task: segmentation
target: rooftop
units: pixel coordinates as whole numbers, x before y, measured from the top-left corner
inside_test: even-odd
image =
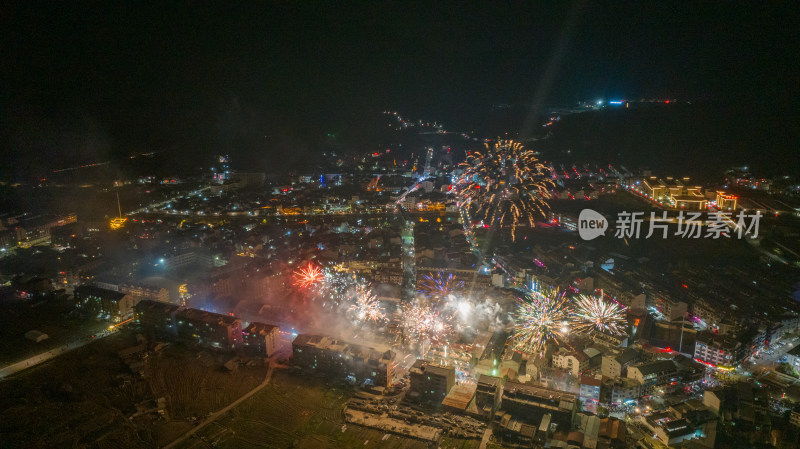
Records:
[[[593,376],[583,375],[585,376],[581,376],[581,385],[587,385],[600,387],[602,383],[602,377],[600,376]]]
[[[615,359],[621,366],[635,359],[639,356],[639,351],[635,349],[631,348],[626,348],[616,355]]]
[[[74,293],[83,296],[91,296],[113,301],[118,301],[127,295],[123,293],[94,286],[90,285],[82,285],[74,289]]]
[[[582,352],[590,359],[601,354],[599,350],[595,348],[590,347],[585,349]]]
[[[448,377],[449,373],[454,373],[455,370],[454,367],[445,367],[429,363],[429,362],[419,359],[417,359],[408,372],[417,374],[428,373],[444,377]]]
[[[141,300],[133,307],[137,312],[148,311],[160,311],[169,314],[178,310],[180,308],[177,305],[153,300]]]
[[[677,370],[676,364],[671,360],[658,360],[656,361],[648,362],[633,366],[632,368],[636,368],[640,371],[643,376],[650,374],[664,373]]]
[[[510,381],[504,386],[504,393],[517,394],[521,394],[534,397],[541,400],[565,402],[571,403],[575,401],[577,397],[575,394],[563,391],[541,387]]]
[[[477,388],[477,384],[459,384],[454,386],[442,401],[442,406],[449,406],[459,410],[466,410],[469,404],[474,397]]]
[[[690,434],[695,431],[694,427],[685,419],[681,418],[676,420],[670,421],[664,424],[663,427],[666,433],[670,438],[677,437]]]
[[[280,327],[272,325],[258,322],[251,322],[243,331],[250,334],[268,334],[274,331],[278,331]]]
[[[396,353],[390,350],[382,352],[372,347],[363,346],[347,342],[330,337],[321,335],[307,334],[300,334],[294,340],[292,346],[312,346],[318,349],[331,351],[340,353],[355,357],[372,360],[378,360],[388,362],[395,359]]]
[[[487,385],[499,387],[502,386],[502,379],[498,377],[490,376],[481,374],[478,379],[478,385]]]
[[[219,314],[192,308],[187,308],[178,312],[178,317],[190,321],[197,321],[204,322],[208,324],[217,325],[221,324],[232,325],[238,321],[241,321],[237,318],[232,316]]]

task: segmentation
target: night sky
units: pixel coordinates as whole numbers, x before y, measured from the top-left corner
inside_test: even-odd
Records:
[[[548,6],[514,2],[485,6],[455,2],[359,2],[343,6],[335,2],[81,2],[40,3],[24,1],[1,6],[0,145],[17,172],[32,167],[117,158],[137,152],[159,151],[183,155],[204,155],[222,151],[251,151],[277,160],[293,150],[313,153],[321,136],[389,107],[414,117],[441,121],[465,130],[484,119],[492,104],[566,104],[599,97],[649,98],[666,96],[796,113],[800,86],[798,8],[794,2],[767,2],[743,6],[732,3],[698,5],[669,2],[591,3],[546,2]]]

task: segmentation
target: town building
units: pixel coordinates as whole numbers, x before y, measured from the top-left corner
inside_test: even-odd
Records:
[[[51,239],[51,230],[58,227],[77,222],[77,217],[75,213],[70,213],[59,216],[37,216],[22,219],[14,225],[17,243],[21,248],[29,248],[35,245],[50,243]]]
[[[705,391],[702,403],[716,417],[712,422],[717,424],[715,431],[716,435],[725,435],[728,440],[740,442],[742,446],[753,447],[764,445],[770,441],[772,420],[770,409],[775,398],[764,385],[771,383],[768,378],[762,378],[762,387],[757,387],[755,383],[742,381]],[[785,392],[788,388],[788,384],[777,390]],[[713,443],[705,446],[713,447]],[[789,417],[790,423],[792,418],[790,413]]]
[[[21,298],[29,299],[44,296],[53,292],[54,288],[52,282],[48,279],[40,276],[24,275],[18,275],[13,278],[11,283],[16,294]]]
[[[557,225],[567,230],[575,232],[577,231],[577,223],[578,221],[576,216],[569,214],[564,214],[556,212],[548,212],[548,219],[550,223]]]
[[[627,367],[638,359],[639,355],[639,351],[632,348],[626,348],[617,353],[604,355],[602,357],[601,373],[605,376],[611,378],[615,378],[623,376],[627,374]]]
[[[676,385],[679,380],[677,366],[672,360],[658,360],[629,366],[627,373],[628,378],[634,379],[640,383],[641,387],[640,395],[644,396],[649,396],[655,394],[659,389],[664,390],[666,386]]]
[[[564,348],[560,348],[557,352],[552,355],[552,367],[565,370],[569,372],[574,376],[578,377],[583,372],[589,368],[589,356],[582,351],[568,350]]]
[[[534,365],[529,365],[527,371],[529,376],[533,379],[533,375],[536,374],[538,379],[538,384],[546,388],[555,389],[563,391],[568,391],[577,394],[579,389],[575,385],[578,378],[572,375],[570,372],[560,369],[544,366],[538,368]]]
[[[716,205],[719,210],[724,211],[734,211],[737,207],[737,203],[738,197],[735,195],[729,194],[723,191],[717,191],[716,198]]]
[[[174,336],[177,335],[177,330],[175,316],[179,308],[177,305],[153,300],[141,300],[134,307],[134,315],[136,322],[141,329],[157,334]]]
[[[453,386],[445,397],[441,402],[442,410],[448,412],[471,416],[480,416],[477,409],[475,400],[477,384],[463,383],[465,384],[458,384]]]
[[[243,330],[243,342],[245,347],[252,352],[261,356],[270,357],[279,349],[280,332],[278,326],[257,322],[252,322]]]
[[[114,322],[118,322],[131,317],[133,313],[133,307],[138,301],[130,295],[105,289],[90,285],[83,285],[76,288],[73,293],[76,302],[91,313],[97,313]]]
[[[196,309],[188,308],[177,312],[175,316],[177,323],[177,335],[184,339],[197,342],[207,346],[230,349],[240,346],[242,341],[241,319],[232,316],[219,314]]]
[[[626,430],[624,421],[614,418],[599,418],[596,414],[578,413],[577,418],[578,423],[576,429],[568,433],[560,432],[552,436],[549,440],[545,441],[544,447],[578,447],[588,449],[598,449],[621,448],[626,447]]]
[[[658,440],[670,446],[677,445],[683,441],[695,439],[705,447],[714,447],[717,419],[709,408],[700,401],[695,399],[691,399],[671,406],[665,410],[653,412],[639,417],[640,422],[653,433]]]
[[[292,361],[293,365],[309,371],[321,372],[331,377],[341,378],[350,382],[379,387],[388,387],[394,379],[394,367],[396,354],[391,350],[381,351],[372,348],[350,343],[326,336],[307,334],[301,334],[296,337],[292,343],[293,354]]]
[[[711,329],[716,329],[721,334],[725,334],[736,330],[736,326],[728,328],[724,328],[720,326],[729,314],[725,310],[719,303],[708,298],[701,298],[695,297],[692,302],[690,312],[697,320],[701,321]],[[738,322],[730,324],[740,324]]]
[[[176,269],[188,266],[196,266],[204,268],[211,268],[224,266],[228,262],[218,254],[213,254],[207,250],[199,249],[193,249],[188,251],[177,254],[169,254],[164,257],[164,267],[168,269]]]
[[[524,367],[522,354],[520,352],[512,350],[506,350],[500,362],[500,376],[505,375],[504,373],[508,374],[510,378],[516,378],[521,373],[522,368]]]
[[[407,397],[412,400],[438,406],[455,384],[455,370],[453,366],[445,367],[434,364],[418,359],[412,366],[409,371],[410,381],[410,386]]]
[[[796,427],[800,427],[800,406],[796,406],[790,411],[789,421],[791,425]]]
[[[786,353],[787,363],[797,370],[800,370],[800,345],[799,344]]]
[[[662,442],[669,446],[675,445],[685,440],[692,439],[695,435],[695,430],[685,418],[673,419],[668,412],[655,412],[640,420]]]
[[[669,321],[680,320],[684,318],[687,312],[688,306],[685,302],[677,300],[665,295],[661,295],[654,301],[657,308],[664,316]]]
[[[716,335],[709,332],[702,332],[697,335],[696,340],[694,354],[694,358],[699,361],[707,364],[722,367],[732,367],[738,365],[746,355],[746,346],[736,339],[728,336]]]
[[[590,402],[599,403],[601,399],[601,391],[603,384],[603,379],[602,375],[591,376],[585,375],[581,377],[581,381],[579,397],[583,402]]]
[[[719,415],[720,411],[725,399],[725,387],[721,387],[710,390],[705,390],[703,393],[703,404],[711,410],[715,414]]]
[[[479,413],[483,416],[487,418],[492,416],[501,399],[503,383],[502,378],[484,375],[480,375],[478,379],[476,393],[476,402]]]
[[[676,365],[678,370],[679,382],[684,386],[688,386],[695,385],[700,382],[703,378],[706,368],[702,363],[695,360],[693,358],[682,355],[678,355],[672,359]]]
[[[676,179],[669,177],[664,179],[653,176],[640,181],[639,186],[636,190],[652,201],[673,209],[702,211],[706,209],[707,200],[704,195],[701,187],[687,185],[689,178]]]
[[[613,404],[622,404],[631,400],[636,401],[641,395],[641,383],[635,379],[623,377],[614,378],[611,387],[611,395],[610,402]]]
[[[575,394],[562,391],[509,381],[504,385],[500,408],[502,412],[511,415],[515,418],[532,425],[538,425],[546,414],[550,415],[551,423],[558,425],[559,430],[569,430],[574,422],[575,416],[579,408],[578,398]]]
[[[128,294],[140,300],[148,299],[163,302],[170,302],[170,295],[166,288],[163,288],[135,283],[124,283],[119,286],[119,291],[123,293]]]

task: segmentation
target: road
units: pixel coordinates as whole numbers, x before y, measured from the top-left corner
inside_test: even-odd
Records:
[[[403,289],[401,293],[403,299],[410,300],[414,298],[416,291],[417,280],[416,279],[416,266],[415,245],[414,230],[415,222],[411,221],[406,221],[401,232],[401,248],[403,272]]]
[[[639,441],[647,438],[651,436],[648,430],[643,427],[641,423],[633,419],[629,420],[626,420],[627,425],[626,428],[631,437],[635,441]]]
[[[220,417],[252,396],[263,388],[268,385],[271,379],[273,371],[276,366],[272,360],[270,359],[268,371],[263,382],[227,406],[212,414],[207,417],[197,425],[180,437],[162,448],[165,449],[176,447],[191,437],[200,430]],[[285,366],[278,366],[276,367],[285,368]]]
[[[0,379],[7,377],[24,370],[32,367],[90,343],[91,343],[114,333],[116,331],[105,330],[96,334],[92,337],[85,337],[81,339],[73,341],[61,346],[34,356],[16,363],[0,368]]]
[[[794,348],[800,342],[800,338],[796,337],[792,337],[787,339],[780,339],[773,343],[770,348],[773,352],[773,354],[768,354],[762,350],[759,354],[758,358],[752,357],[749,359],[753,365],[751,371],[755,372],[759,369],[768,369],[777,365],[780,358]]]
[[[156,203],[152,203],[148,205],[132,211],[125,213],[126,216],[139,214],[142,213],[152,213],[148,211],[151,209],[158,209],[165,206],[170,203],[181,199],[188,198],[192,196],[199,196],[207,190],[211,189],[211,186],[207,186],[198,189],[189,194],[185,194],[177,195],[168,199]]]

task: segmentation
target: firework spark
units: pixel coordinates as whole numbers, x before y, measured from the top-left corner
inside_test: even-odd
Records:
[[[437,271],[439,272],[423,275],[423,279],[420,283],[419,292],[429,297],[443,297],[457,290],[463,289],[464,285],[464,282],[460,280],[452,273],[446,273],[442,271]]]
[[[576,311],[573,322],[576,324],[576,329],[586,333],[591,333],[597,331],[610,333],[614,335],[622,335],[626,333],[624,327],[626,322],[624,315],[625,309],[614,302],[604,300],[602,297],[594,297],[582,295],[575,300],[575,307]]]
[[[403,307],[400,317],[399,315],[400,324],[406,336],[421,342],[427,339],[431,341],[444,341],[451,329],[449,325],[440,316],[438,311],[433,308],[423,306],[419,304],[407,304]]]
[[[506,225],[511,227],[512,241],[515,237],[517,226],[527,224],[533,227],[535,215],[545,216],[549,207],[547,201],[551,196],[548,189],[554,187],[554,183],[547,175],[545,166],[537,161],[533,151],[524,149],[522,144],[512,141],[499,141],[491,148],[487,143],[485,152],[473,151],[461,165],[463,171],[455,183],[459,206],[482,220],[500,228]]]
[[[533,291],[524,298],[519,298],[515,320],[516,324],[513,328],[513,340],[515,348],[525,352],[538,353],[543,356],[548,342],[558,342],[561,334],[567,331],[565,325],[569,322],[570,312],[565,294],[557,289],[549,291]]]
[[[294,285],[300,288],[310,288],[315,286],[322,281],[325,275],[322,269],[310,262],[303,268],[300,268],[294,272]]]
[[[354,289],[355,304],[351,305],[350,310],[357,319],[361,321],[366,321],[368,320],[376,322],[385,319],[385,314],[380,310],[380,305],[376,297],[370,288],[364,285],[359,285]]]
[[[317,290],[319,295],[329,300],[335,304],[339,304],[348,299],[348,293],[352,291],[357,284],[357,280],[354,275],[329,269],[324,272],[324,276],[319,285]]]

